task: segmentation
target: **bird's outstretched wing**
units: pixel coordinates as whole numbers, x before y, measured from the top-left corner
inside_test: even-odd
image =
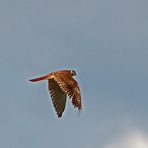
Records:
[[[54,107],[57,113],[58,117],[61,117],[63,112],[65,108],[66,102],[66,96],[67,96],[65,92],[60,88],[57,82],[53,79],[49,79],[48,82],[48,88],[50,92],[53,104]]]
[[[28,81],[34,82],[43,81],[44,80],[48,80],[51,76],[52,74],[49,73],[49,74],[39,77],[31,79]]]
[[[74,107],[78,108],[79,112],[82,108],[81,97],[80,89],[78,84],[76,80],[72,78],[72,76],[56,75],[56,77],[54,77],[54,78],[59,85],[62,90],[71,98],[72,102],[72,103],[74,106]]]

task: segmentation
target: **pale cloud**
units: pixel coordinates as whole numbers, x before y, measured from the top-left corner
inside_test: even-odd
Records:
[[[114,138],[113,142],[111,142],[104,147],[107,148],[148,148],[148,135],[144,132],[140,130],[135,130],[130,132],[129,132],[119,135],[115,140]]]

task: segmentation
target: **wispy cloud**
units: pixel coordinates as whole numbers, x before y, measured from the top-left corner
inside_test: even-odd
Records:
[[[135,130],[133,131],[127,132],[118,136],[119,137],[115,138],[113,142],[111,142],[104,147],[105,148],[148,148],[148,135],[143,131],[139,130]]]

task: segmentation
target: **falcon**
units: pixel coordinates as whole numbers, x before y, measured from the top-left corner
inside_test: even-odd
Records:
[[[48,89],[50,93],[53,105],[57,114],[58,118],[62,117],[62,115],[65,109],[67,95],[71,99],[72,105],[80,111],[82,109],[82,105],[81,98],[80,88],[77,82],[77,81],[72,77],[76,75],[76,72],[73,70],[61,70],[59,71],[53,72],[43,76],[29,80],[29,81],[34,82],[36,82],[44,80],[48,80]]]

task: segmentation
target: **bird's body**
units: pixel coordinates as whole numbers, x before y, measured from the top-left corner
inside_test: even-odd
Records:
[[[67,94],[70,98],[71,98],[73,106],[77,108],[78,108],[79,112],[82,108],[81,97],[80,90],[79,86],[76,80],[72,77],[76,75],[76,72],[73,70],[60,70],[62,71],[53,72],[48,74],[41,77],[36,78],[29,80],[32,82],[36,82],[44,80],[48,80],[48,88],[50,92],[53,104],[59,118],[60,117],[61,117],[63,112],[64,112],[66,101]]]

